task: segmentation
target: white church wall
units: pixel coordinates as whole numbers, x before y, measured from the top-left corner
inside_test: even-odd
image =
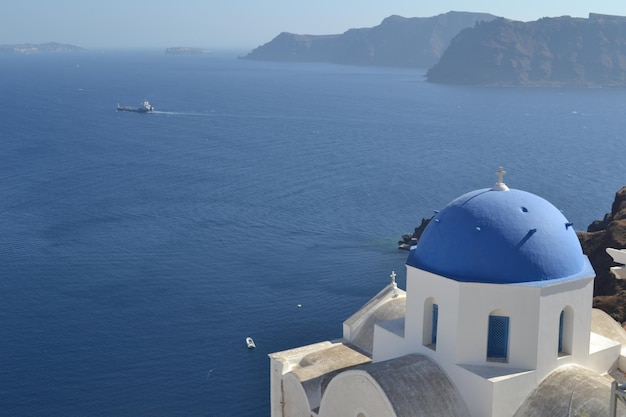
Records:
[[[283,390],[284,377],[295,368],[297,368],[303,357],[311,353],[330,347],[333,343],[325,341],[309,345],[270,354],[270,395],[271,417],[285,417],[289,415],[283,413],[283,404],[290,396]],[[299,386],[305,399],[308,403],[306,393],[299,382],[293,386]],[[300,389],[294,388],[297,395]],[[292,404],[297,407],[298,401]],[[296,378],[292,374],[290,378]]]
[[[588,353],[593,285],[593,276],[544,286],[528,284],[490,284],[457,282],[407,265],[407,296],[405,328],[405,345],[400,348],[402,342],[390,336],[383,336],[384,331],[378,332],[387,342],[376,345],[387,359],[414,352],[422,353],[434,359],[452,378],[474,415],[495,416],[512,415],[522,401],[542,379],[559,366],[568,363],[591,364]],[[507,359],[487,359],[487,350],[490,314],[509,317]],[[434,303],[438,305],[437,341],[434,346],[424,342],[430,338],[431,317],[429,307]],[[502,369],[501,377],[491,378],[471,372],[457,364]],[[616,361],[615,351],[595,353],[593,369],[610,368],[610,358]],[[559,319],[564,310],[563,351],[559,355]],[[498,399],[484,402],[487,397]],[[508,375],[504,369],[510,369],[512,373]],[[385,343],[396,344],[391,348]]]
[[[438,288],[437,298],[439,307],[438,311],[437,342],[434,348],[435,356],[445,361],[453,362],[454,354],[457,345],[465,342],[458,339],[458,333],[460,309],[460,305],[459,284],[455,281],[439,279]]]
[[[407,266],[407,292],[405,332],[405,339],[411,351],[425,354],[429,356],[448,357],[452,354],[456,340],[456,333],[453,329],[457,327],[459,286],[456,281],[446,279],[431,273]],[[433,303],[437,304],[438,310],[437,341],[434,346],[431,342],[432,314],[430,309]]]
[[[446,372],[457,388],[471,412],[472,416],[489,417],[512,417],[519,406],[537,385],[536,371],[513,370],[509,373],[506,368],[474,365],[459,366],[452,365],[445,368]]]
[[[284,414],[278,414],[282,417],[310,417],[311,406],[310,406],[305,389],[297,378],[292,374],[286,374],[283,378],[283,388],[284,397],[282,407],[284,411]]]
[[[493,386],[489,380],[481,377],[461,367],[455,366],[448,366],[446,370],[452,381],[461,395],[472,416],[478,416],[483,417],[492,416]]]
[[[541,319],[538,330],[539,340],[537,347],[538,357],[537,376],[540,381],[556,368],[571,363],[579,364],[586,366],[589,360],[590,333],[591,323],[591,307],[593,292],[593,276],[573,281],[563,282],[541,287],[540,312]],[[560,318],[563,311],[562,340],[562,347],[559,351],[559,338]]]
[[[525,399],[530,395],[537,385],[537,376],[535,371],[517,374],[493,380],[493,396],[494,400],[492,406],[492,412],[491,416],[498,417],[510,417],[514,416],[516,412]]]
[[[419,336],[421,341],[423,314],[423,301],[430,295],[425,292],[420,282],[420,271],[413,267],[406,265],[406,292],[407,296],[406,301],[405,338],[408,344],[414,345]],[[428,280],[428,277],[423,278]]]
[[[383,361],[406,355],[407,354],[412,353],[406,343],[404,337],[392,328],[402,326],[403,329],[405,325],[405,318],[401,318],[390,321],[392,323],[383,323],[375,325],[374,332],[374,339],[372,361],[377,362]],[[385,325],[391,324],[390,329]]]
[[[618,366],[621,350],[621,344],[617,342],[595,333],[591,333],[590,350],[588,360],[585,366],[590,369],[598,373],[603,374],[613,370]]]
[[[285,363],[279,359],[270,355],[270,397],[271,417],[282,417],[282,405],[283,397],[281,387],[282,383],[283,371],[285,367]]]
[[[463,341],[455,346],[455,361],[460,364],[485,365],[525,369],[534,369],[537,361],[537,330],[539,319],[539,292],[536,288],[513,285],[504,285],[469,283],[461,283],[461,295],[459,299],[458,340]],[[487,358],[488,333],[490,314],[508,316],[509,322],[507,358],[500,360],[492,360]]]

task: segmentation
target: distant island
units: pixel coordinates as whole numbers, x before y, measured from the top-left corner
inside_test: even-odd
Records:
[[[302,35],[284,32],[240,58],[251,60],[294,62],[323,62],[352,65],[406,67],[427,69],[426,80],[433,83],[493,86],[596,87],[626,87],[626,17],[590,13],[588,18],[547,17],[531,22],[520,22],[489,14],[455,11],[426,18],[408,18],[393,16],[384,19],[380,25],[370,28],[350,29],[342,34],[328,35]]]
[[[353,65],[409,67],[427,69],[436,63],[445,51],[453,37],[466,28],[472,27],[478,22],[495,20],[496,16],[484,13],[460,12],[452,11],[438,16],[422,18],[418,17],[407,18],[395,15],[384,19],[380,25],[370,28],[350,29],[342,34],[330,35],[301,35],[283,32],[267,43],[258,47],[241,59],[253,60],[297,62],[324,62]]]
[[[82,51],[85,49],[74,45],[57,43],[55,42],[47,42],[49,43],[35,44],[28,43],[18,44],[0,44],[0,53],[30,54],[31,53],[73,53]]]
[[[591,13],[588,19],[568,17],[546,18],[531,22],[520,22],[502,18],[487,22],[481,22],[474,27],[464,30],[455,37],[437,64],[428,71],[426,80],[436,83],[476,85],[523,86],[554,86],[599,87],[626,86],[626,17],[601,15]]]
[[[206,54],[210,52],[207,49],[190,47],[170,47],[165,50],[166,55],[167,54],[182,54],[186,55],[193,54]]]

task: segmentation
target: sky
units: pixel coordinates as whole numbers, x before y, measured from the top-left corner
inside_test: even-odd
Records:
[[[408,17],[427,17],[451,11],[485,12],[515,20],[530,21],[545,17],[564,16],[587,17],[590,12],[626,16],[626,0],[528,0],[522,1],[496,0],[307,0],[1,0],[0,5],[0,44],[57,42],[77,45],[88,49],[107,48],[161,48],[179,46],[199,47],[212,50],[223,49],[250,50],[271,40],[281,32],[304,34],[339,34],[351,28],[372,27],[377,25],[386,17],[393,15]]]

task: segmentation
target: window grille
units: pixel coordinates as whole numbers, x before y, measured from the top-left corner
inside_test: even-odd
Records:
[[[489,316],[487,358],[506,359],[508,356],[508,344],[509,322],[509,317],[505,316],[496,316],[493,315]]]
[[[564,311],[561,311],[560,315],[559,324],[558,345],[558,352],[562,352],[563,350],[563,337],[564,325],[563,327],[564,321]]]
[[[437,340],[437,336],[438,314],[438,306],[437,304],[433,304],[432,309],[432,321],[431,344],[436,345]]]

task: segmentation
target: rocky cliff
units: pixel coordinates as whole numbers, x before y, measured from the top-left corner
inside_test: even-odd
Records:
[[[427,72],[428,81],[439,83],[480,85],[563,86],[626,86],[626,17],[591,14],[588,19],[567,17],[545,18],[532,22],[519,22],[502,18],[478,24],[474,27],[463,30],[455,37],[437,64]]]
[[[301,35],[283,32],[271,41],[255,49],[242,58],[256,60],[300,62],[324,62],[354,65],[387,66],[429,68],[439,60],[453,37],[466,28],[474,26],[477,22],[494,20],[495,16],[483,13],[457,12],[449,12],[437,16],[425,18],[406,18],[399,16],[391,16],[383,20],[381,24],[372,28],[351,29],[342,34],[330,35]]]
[[[613,318],[622,323],[626,321],[626,285],[624,281],[615,279],[609,268],[614,265],[612,258],[606,252],[606,248],[612,248],[621,249],[626,248],[626,186],[616,193],[610,213],[606,214],[602,220],[594,221],[588,228],[587,232],[579,232],[578,235],[584,252],[588,257],[596,273],[594,288],[594,307],[599,308],[610,314]]]

